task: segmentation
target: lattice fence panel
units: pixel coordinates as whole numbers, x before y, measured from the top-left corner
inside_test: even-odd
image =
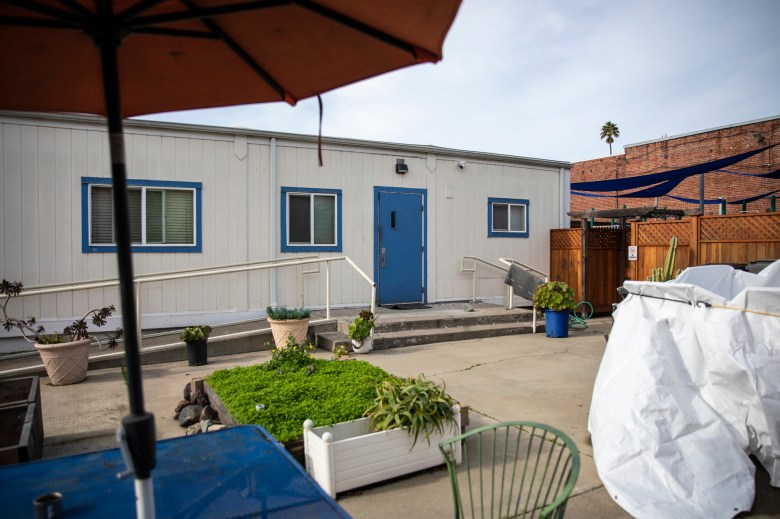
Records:
[[[649,246],[668,245],[672,236],[678,237],[678,245],[689,245],[690,241],[690,221],[675,221],[673,222],[644,222],[637,225],[637,243],[641,246]]]
[[[700,223],[700,241],[780,241],[780,214],[767,214],[765,215],[741,215],[736,217],[728,216],[722,216],[702,217]]]
[[[588,239],[589,247],[594,248],[616,249],[620,249],[621,245],[621,230],[612,228],[599,228],[587,230],[589,234]]]
[[[578,229],[559,229],[551,230],[550,241],[550,247],[553,249],[562,249],[581,248],[581,230],[577,228]]]

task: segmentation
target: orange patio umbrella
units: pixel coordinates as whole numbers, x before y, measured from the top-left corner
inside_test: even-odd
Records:
[[[396,69],[441,59],[443,42],[459,8],[460,0],[196,0],[34,0],[0,2],[0,108],[9,110],[105,114],[108,122],[117,252],[125,342],[130,414],[123,419],[123,429],[139,500],[139,516],[154,516],[151,472],[155,465],[154,417],[144,409],[134,298],[122,118],[157,112],[278,101],[294,104],[299,100]]]

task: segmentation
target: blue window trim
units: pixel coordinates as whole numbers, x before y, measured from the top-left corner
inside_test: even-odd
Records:
[[[338,189],[304,188],[281,186],[281,201],[280,205],[281,219],[281,252],[342,252],[342,190]],[[287,193],[318,194],[329,194],[336,195],[336,227],[337,243],[334,245],[296,245],[287,243]]]
[[[152,252],[173,253],[202,253],[202,183],[195,182],[127,179],[128,186],[139,186],[146,187],[195,189],[196,214],[195,225],[195,245],[174,246],[170,245],[132,245],[132,251],[139,253]],[[82,253],[115,253],[117,248],[115,245],[90,245],[89,238],[89,189],[90,185],[112,186],[112,179],[101,177],[81,177],[82,212]]]
[[[427,303],[427,278],[428,274],[427,267],[427,255],[428,251],[427,242],[427,228],[428,216],[427,189],[415,188],[403,188],[383,186],[374,186],[374,239],[375,249],[378,248],[379,240],[379,223],[380,219],[379,208],[379,193],[384,192],[389,193],[412,194],[417,194],[422,195],[424,212],[423,218],[423,303]],[[379,250],[374,250],[374,279],[379,280]]]
[[[528,238],[529,236],[530,222],[529,199],[520,199],[498,198],[489,197],[487,206],[488,216],[488,237],[511,238]],[[492,221],[493,209],[493,204],[506,204],[523,205],[526,207],[526,211],[525,232],[500,231],[493,231]]]

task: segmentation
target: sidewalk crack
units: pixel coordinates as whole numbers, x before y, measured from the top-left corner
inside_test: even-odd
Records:
[[[481,366],[491,365],[522,358],[543,357],[564,354],[569,352],[569,348],[567,347],[562,350],[545,353],[519,355],[489,362],[482,362],[474,364],[465,368],[435,373],[431,376],[439,376],[454,373],[464,372]]]

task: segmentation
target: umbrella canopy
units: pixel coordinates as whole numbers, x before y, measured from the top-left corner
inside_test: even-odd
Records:
[[[418,63],[441,60],[443,41],[459,7],[461,0],[236,0],[230,1],[202,0],[40,0],[20,2],[0,0],[0,108],[13,110],[81,112],[106,115],[108,124],[118,269],[119,274],[130,414],[123,419],[120,439],[130,472],[135,474],[139,517],[154,517],[152,470],[155,466],[154,417],[144,410],[135,308],[122,117],[156,112],[275,101],[292,103],[379,74]]]
[[[106,14],[93,1],[40,0],[0,6],[0,104],[4,109],[36,111],[63,111],[106,115],[101,57],[95,42],[118,37],[118,65],[123,117],[157,112],[276,101],[295,102],[360,80],[417,63],[440,61],[443,43],[461,0],[418,1],[414,0],[373,1],[359,0],[278,1],[218,0],[114,1]]]

